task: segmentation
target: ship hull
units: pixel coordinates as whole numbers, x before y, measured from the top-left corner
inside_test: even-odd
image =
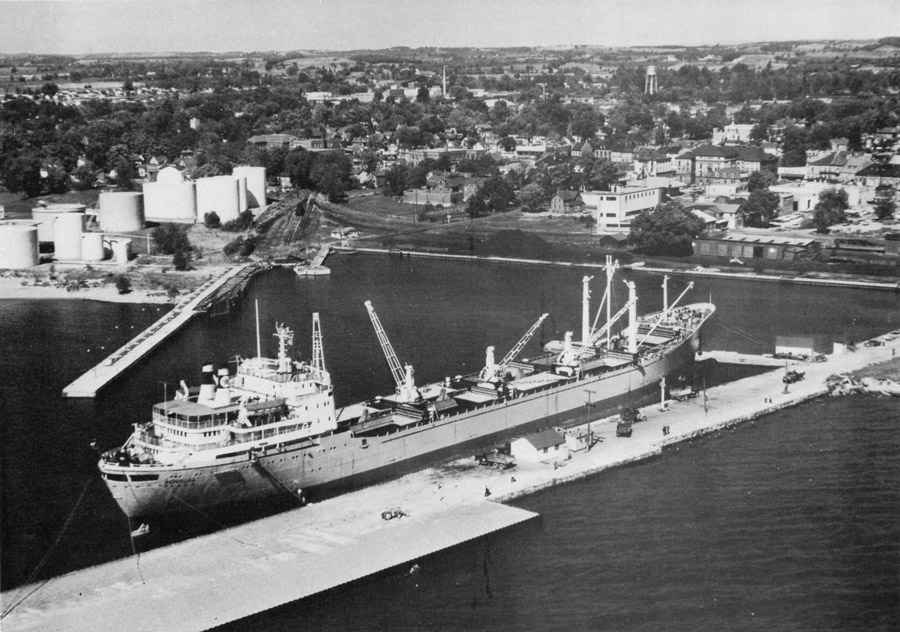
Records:
[[[105,467],[103,475],[116,501],[130,518],[209,508],[234,503],[257,501],[272,497],[304,494],[307,499],[333,495],[407,473],[441,461],[464,456],[540,428],[586,423],[588,411],[595,420],[659,392],[661,378],[673,374],[692,361],[700,326],[692,334],[657,358],[597,375],[588,375],[542,391],[502,401],[382,436],[358,437],[347,431],[324,436],[300,446],[269,446],[266,451],[248,451],[214,463],[199,466]],[[592,394],[592,408],[587,411],[588,391]]]

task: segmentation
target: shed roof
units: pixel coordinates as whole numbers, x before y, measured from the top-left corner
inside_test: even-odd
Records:
[[[545,448],[551,447],[565,443],[565,438],[558,432],[552,429],[548,429],[543,431],[525,436],[522,438],[526,440],[536,449],[541,450]]]

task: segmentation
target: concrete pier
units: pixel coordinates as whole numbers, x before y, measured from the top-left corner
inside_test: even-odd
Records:
[[[157,346],[167,337],[178,330],[198,313],[197,309],[211,295],[252,263],[230,268],[224,273],[206,282],[202,286],[185,297],[169,312],[122,347],[108,356],[97,365],[82,375],[63,389],[63,396],[73,398],[93,398],[99,390],[113,380]]]
[[[133,557],[72,573],[49,581],[3,618],[3,631],[66,631],[127,630],[131,632],[168,630],[180,632],[200,631],[244,618],[398,566],[403,568],[431,554],[538,517],[534,513],[483,500],[483,493],[464,503],[442,503],[440,497],[431,493],[424,503],[405,497],[402,489],[378,487],[146,553]],[[3,610],[36,587],[30,586],[2,594]],[[395,505],[381,501],[390,500],[409,515],[385,521],[380,514]]]
[[[720,363],[759,366],[784,367],[799,365],[805,365],[806,363],[793,359],[776,358],[770,355],[764,355],[748,354],[730,351],[716,350],[709,350],[703,352],[702,356],[698,356],[697,360],[713,359]]]
[[[897,360],[900,331],[877,338],[879,344],[828,357],[826,362],[792,365],[805,371],[805,378],[786,387],[782,380],[785,371],[777,369],[710,389],[693,400],[645,407],[645,420],[635,424],[630,438],[616,437],[616,418],[587,421],[594,440],[591,448],[573,452],[570,459],[554,463],[520,463],[512,470],[496,470],[480,466],[471,458],[409,474],[403,478],[235,528],[142,554],[139,561],[133,557],[59,577],[40,585],[25,586],[0,595],[4,610],[18,603],[3,620],[3,630],[203,630],[274,608],[385,570],[409,564],[428,555],[534,518],[536,514],[498,504],[536,491],[660,454],[664,448],[827,394],[827,377]],[[396,507],[409,515],[384,521],[381,512]]]

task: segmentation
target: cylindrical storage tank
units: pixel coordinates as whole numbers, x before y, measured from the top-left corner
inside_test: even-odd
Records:
[[[239,166],[233,169],[232,176],[246,178],[247,184],[247,200],[249,208],[253,208],[266,205],[267,201],[266,192],[266,171],[265,167]]]
[[[83,233],[82,240],[82,260],[87,261],[102,261],[105,257],[105,252],[103,242],[103,234],[95,232]]]
[[[144,226],[144,213],[143,194],[136,192],[108,192],[99,194],[99,218],[100,230],[108,232],[128,232],[141,230]]]
[[[146,220],[159,222],[192,223],[197,222],[197,206],[194,183],[190,182],[174,182],[158,181],[154,183],[144,183],[143,188],[144,211]]]
[[[127,264],[130,258],[131,244],[132,240],[128,238],[116,238],[109,241],[112,250],[113,256],[117,263],[122,265]]]
[[[81,260],[82,254],[82,237],[84,230],[85,215],[81,213],[64,213],[57,216],[53,225],[54,256],[58,260]]]
[[[61,203],[35,207],[32,210],[32,217],[35,222],[38,222],[38,236],[39,242],[50,242],[54,241],[54,235],[53,228],[56,217],[64,214],[75,213],[83,214],[85,211],[85,205],[81,204],[65,204]]]
[[[33,267],[39,265],[38,236],[38,227],[34,225],[29,225],[12,222],[0,223],[0,269],[20,269]]]
[[[240,213],[239,206],[239,181],[231,176],[216,176],[196,180],[197,202],[197,217],[201,222],[207,213],[215,212],[223,223],[237,219]]]

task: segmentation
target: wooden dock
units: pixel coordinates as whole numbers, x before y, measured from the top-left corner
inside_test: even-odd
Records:
[[[90,398],[157,346],[167,337],[177,331],[202,310],[208,299],[232,279],[254,264],[245,264],[230,268],[224,273],[208,281],[185,297],[169,312],[122,347],[115,351],[63,389],[63,396],[71,398]]]

